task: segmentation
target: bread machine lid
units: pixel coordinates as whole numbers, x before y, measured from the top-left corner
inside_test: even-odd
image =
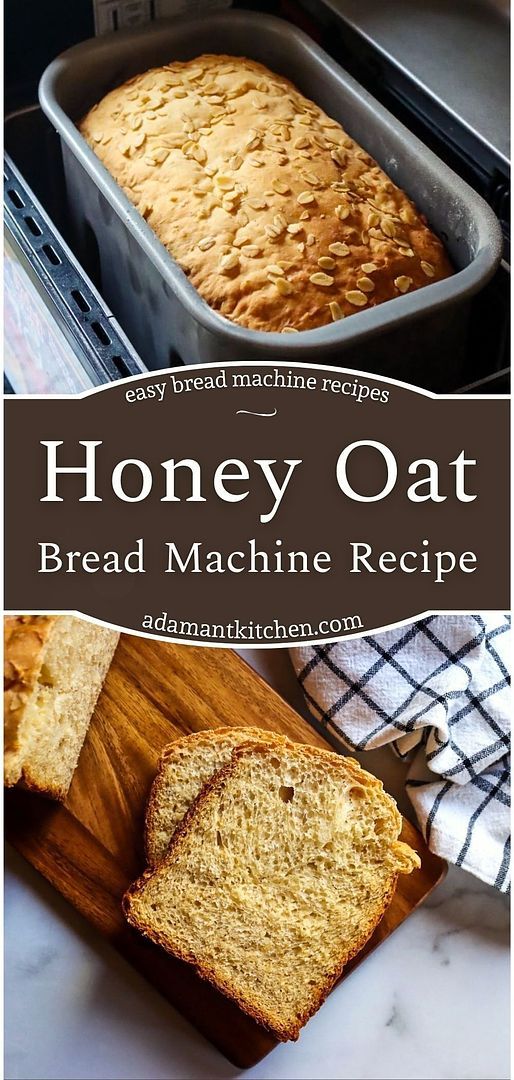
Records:
[[[416,88],[416,103],[424,96],[426,114],[430,106],[447,114],[453,142],[472,140],[504,170],[510,162],[509,123],[509,52],[510,24],[508,0],[433,0],[429,3],[414,3],[410,0],[365,0],[317,0],[306,4],[311,8],[327,8],[366,45],[379,54],[386,66]]]

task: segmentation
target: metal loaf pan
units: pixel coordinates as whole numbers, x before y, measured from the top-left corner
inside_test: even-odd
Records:
[[[104,296],[149,367],[160,368],[177,363],[224,362],[231,360],[274,360],[340,363],[398,378],[439,391],[454,389],[465,377],[465,326],[470,297],[484,286],[499,262],[502,242],[499,225],[488,205],[301,31],[274,17],[242,11],[233,11],[193,20],[163,20],[137,31],[119,32],[82,43],[63,53],[44,71],[39,90],[41,106],[60,134],[69,200],[81,252],[86,256],[89,244],[98,250]],[[321,328],[290,335],[247,330],[218,315],[203,300],[81,136],[74,124],[104,94],[135,74],[176,59],[190,59],[204,52],[246,55],[290,78],[307,97],[313,99],[374,157],[394,181],[408,193],[445,244],[458,272],[452,277]]]

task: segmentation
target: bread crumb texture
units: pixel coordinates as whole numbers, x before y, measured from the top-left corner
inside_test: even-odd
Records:
[[[145,841],[147,862],[149,866],[154,866],[163,858],[167,851],[174,832],[206,782],[230,760],[233,750],[240,745],[257,742],[284,743],[286,737],[254,727],[226,727],[202,731],[179,738],[165,748],[161,755],[157,774],[153,783],[148,801],[145,824]]]
[[[362,948],[382,916],[394,892],[397,875],[420,866],[417,854],[398,840],[402,820],[393,800],[383,790],[382,783],[362,770],[354,761],[325,750],[285,743],[274,745],[255,744],[234,750],[231,760],[206,784],[174,834],[166,858],[131,887],[124,899],[124,909],[130,923],[171,953],[193,964],[197,971],[281,1040],[296,1039],[302,1026],[323,1001],[349,959]]]
[[[18,784],[60,801],[66,797],[96,702],[112,659],[119,637],[118,632],[71,616],[41,616],[20,615],[4,617],[4,785],[10,787]]]
[[[172,63],[137,76],[105,96],[79,123],[81,133],[208,304],[221,315],[252,330],[290,332],[320,327],[449,276],[453,270],[443,247],[413,203],[341,126],[305,97],[289,81],[250,59],[204,54],[193,61]]]

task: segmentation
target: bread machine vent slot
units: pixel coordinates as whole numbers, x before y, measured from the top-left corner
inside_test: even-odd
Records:
[[[90,305],[79,289],[73,289],[71,292],[72,297],[80,311],[87,314],[91,309]]]
[[[15,207],[19,209],[23,208],[25,204],[19,193],[13,188],[10,188],[7,193],[10,200]]]
[[[103,326],[97,321],[96,321],[91,324],[91,327],[96,336],[101,343],[106,346],[111,344],[111,340]]]
[[[34,236],[38,237],[42,235],[43,231],[35,219],[30,215],[24,216],[24,220],[30,231]]]
[[[112,356],[111,360],[122,377],[130,377],[133,373],[128,365],[121,356]]]
[[[42,249],[48,260],[53,266],[57,266],[61,264],[61,260],[58,254],[54,248],[51,244],[48,243],[43,245],[43,249]]]

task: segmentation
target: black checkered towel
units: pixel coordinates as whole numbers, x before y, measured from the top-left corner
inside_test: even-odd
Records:
[[[408,761],[407,790],[428,845],[435,852],[501,890],[508,891],[510,876],[510,682],[509,673],[510,617],[500,615],[478,614],[463,616],[435,616],[379,634],[320,646],[301,647],[291,650],[293,663],[312,713],[321,724],[333,730],[352,750],[361,751],[392,743],[397,754]]]

